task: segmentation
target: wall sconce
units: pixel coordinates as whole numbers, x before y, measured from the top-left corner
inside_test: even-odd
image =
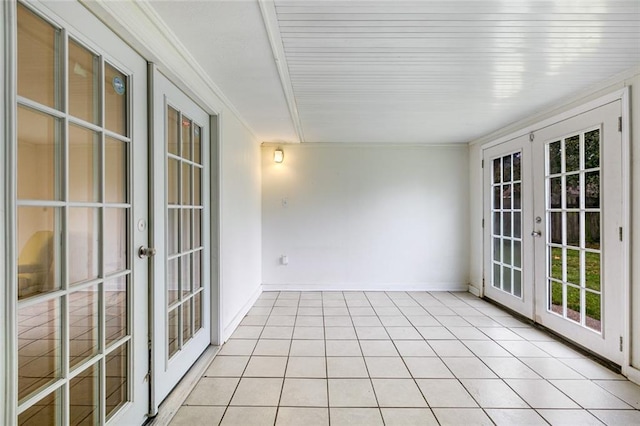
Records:
[[[284,158],[284,152],[281,148],[277,148],[274,152],[274,162],[277,163],[282,163]]]

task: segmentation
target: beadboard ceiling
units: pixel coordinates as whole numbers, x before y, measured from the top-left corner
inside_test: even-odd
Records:
[[[640,0],[525,0],[321,1],[315,0],[163,1],[153,0],[151,4],[236,107],[262,141],[438,144],[465,143],[537,112],[640,64]]]

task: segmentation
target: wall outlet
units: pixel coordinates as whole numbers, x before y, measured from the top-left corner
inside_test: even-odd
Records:
[[[281,204],[283,208],[287,208],[288,206],[288,199],[286,198],[282,198],[281,200]]]
[[[285,266],[288,265],[288,256],[284,255],[281,255],[280,260],[280,264]]]

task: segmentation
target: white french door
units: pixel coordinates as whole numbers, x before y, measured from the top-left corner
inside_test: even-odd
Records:
[[[7,371],[6,424],[33,425],[142,424],[149,406],[148,364],[148,262],[135,256],[136,247],[147,244],[148,181],[147,158],[146,62],[77,2],[13,3],[13,20],[2,25],[15,30],[17,76],[15,109],[17,118],[14,141],[9,141],[16,156],[8,161],[16,166],[9,179],[16,184],[12,202],[17,222],[12,237],[14,284],[8,286],[10,328],[8,357],[14,368]]]
[[[159,405],[211,342],[210,309],[210,286],[209,195],[210,116],[159,72],[153,68],[153,120],[154,124],[153,161],[153,238],[157,251],[153,259],[152,312],[152,413]]]
[[[580,345],[618,364],[622,364],[622,345],[624,289],[623,284],[623,247],[620,237],[623,218],[622,177],[622,143],[617,120],[621,113],[621,101],[615,101],[543,128],[531,134],[484,150],[484,184],[485,238],[485,295],[560,334]],[[521,163],[518,173],[515,163]]]

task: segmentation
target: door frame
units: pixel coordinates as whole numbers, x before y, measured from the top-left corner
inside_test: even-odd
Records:
[[[622,327],[623,338],[622,373],[633,378],[635,382],[640,382],[640,371],[631,366],[631,316],[632,312],[631,285],[631,172],[631,141],[630,122],[631,118],[630,103],[630,88],[626,86],[607,94],[578,105],[572,106],[567,110],[554,115],[481,145],[480,149],[481,155],[484,150],[501,144],[513,139],[531,134],[562,121],[572,118],[617,100],[621,101],[621,110],[622,124],[621,129],[622,157],[622,224],[623,228],[622,235],[623,253],[622,290],[624,303],[622,307],[623,322]],[[485,267],[488,254],[484,248],[487,244],[485,240],[485,232],[483,232],[483,262],[483,278],[486,274]],[[483,187],[483,198],[482,202],[484,215],[484,197],[488,196]],[[484,287],[488,284],[484,282],[481,294],[484,298]]]

